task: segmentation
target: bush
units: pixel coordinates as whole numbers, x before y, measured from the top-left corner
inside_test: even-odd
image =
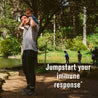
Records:
[[[90,47],[94,49],[97,45],[98,47],[98,33],[94,33],[92,34],[87,36],[87,45],[90,46],[88,45],[92,44],[92,47]]]
[[[72,39],[68,39],[67,41],[66,48],[70,48],[69,49],[78,51],[79,50],[86,50],[88,48],[83,44],[82,39],[82,37],[80,36],[75,37],[77,38]]]
[[[45,41],[45,37],[43,38],[39,38],[38,41],[38,48],[40,51],[44,51],[45,49],[45,45],[46,45]]]
[[[0,45],[0,49],[1,53],[2,53],[6,56],[11,55],[12,44],[10,40],[9,39],[5,39],[7,40],[1,41]]]
[[[60,45],[58,46],[56,46],[55,49],[57,51],[64,51],[63,47]]]
[[[51,48],[53,41],[53,34],[51,34],[45,33],[47,34],[43,34],[45,35],[41,38],[42,37],[38,38],[38,49],[41,51],[45,51],[45,46],[47,41],[47,47],[49,50],[53,50],[53,48]],[[48,47],[48,45],[49,45],[49,46]],[[51,45],[51,46],[50,47],[50,45]]]
[[[11,39],[6,39],[0,42],[0,49],[1,53],[2,53],[6,56],[12,55],[14,52],[14,54],[20,52],[21,48],[20,50],[20,45],[17,41],[17,40],[13,38],[13,40]]]
[[[55,46],[53,45],[47,45],[47,50],[50,51],[54,51],[55,50]]]
[[[86,50],[87,48],[83,43],[83,42],[79,40],[80,41],[75,40],[73,41],[74,45],[73,46],[73,50],[77,50],[75,51],[80,50]]]
[[[73,43],[71,39],[68,39],[66,44],[65,47],[69,49],[72,49],[73,45]]]

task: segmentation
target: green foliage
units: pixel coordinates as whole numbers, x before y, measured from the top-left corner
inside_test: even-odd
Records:
[[[60,44],[63,37],[62,32],[59,31],[59,29],[56,33],[56,45],[59,45]]]
[[[94,49],[94,47],[98,46],[98,33],[94,33],[92,34],[87,36],[87,45],[90,46],[88,45],[93,44],[92,48]]]
[[[47,52],[50,51],[54,51],[55,50],[60,51],[64,50],[64,48],[63,44],[65,44],[65,40],[61,38],[63,37],[61,32],[57,31],[56,34],[56,44],[54,47],[53,42],[53,33],[51,33],[51,30],[46,30],[44,31],[45,33],[41,39],[41,36],[38,40],[38,49],[41,51],[45,51],[46,41],[47,43]]]
[[[47,45],[47,50],[50,51],[54,51],[56,47],[57,46],[52,45],[48,44],[50,45]]]
[[[16,21],[18,20],[14,19],[18,16],[14,17],[12,16],[13,8],[12,4],[13,5],[10,1],[7,0],[3,0],[5,1],[2,1],[0,11],[1,11],[0,16],[0,25],[2,28],[1,27],[2,32],[4,28],[5,29],[8,35],[9,32],[10,34],[15,32],[15,31],[17,28],[19,24],[20,23]],[[2,11],[2,9],[3,9],[3,10]]]
[[[66,45],[65,44],[66,48],[71,49],[72,49],[73,45],[72,39],[68,39]]]
[[[77,38],[72,39],[68,39],[67,41],[66,48],[73,50],[77,50],[75,51],[82,50],[86,50],[88,48],[83,44],[82,39],[82,37],[80,36],[75,37]]]
[[[42,37],[38,38],[38,48],[40,51],[44,51],[45,49],[46,42],[47,44],[48,45],[52,45],[53,41],[53,34],[51,33],[45,33],[43,37],[41,38]],[[51,50],[50,47],[51,46],[47,47],[50,49],[48,50]]]
[[[8,39],[5,40],[0,43],[0,49],[1,53],[2,53],[7,56],[11,54],[11,46],[12,48],[11,41]]]
[[[38,48],[40,51],[44,51],[45,49],[46,42],[45,41],[46,38],[45,37],[43,38],[39,38],[38,41]]]
[[[77,41],[75,38],[73,41],[74,44],[73,47],[74,50],[86,50],[87,49],[85,45],[83,44],[82,40]]]
[[[66,27],[61,27],[59,31],[58,29],[56,32],[56,45],[60,44],[61,42],[62,44],[62,39],[67,39],[67,37],[71,38],[72,37],[71,34],[73,28],[70,26]]]
[[[95,30],[96,34],[98,31],[98,27],[96,27]]]
[[[11,38],[13,39],[7,39],[0,42],[0,49],[1,53],[2,53],[6,56],[12,55],[14,52],[14,54],[20,52],[20,44],[18,43],[16,38]]]
[[[18,42],[16,37],[9,36],[8,39],[11,39],[12,45],[13,43],[12,52],[10,53],[15,53],[16,54],[20,52],[21,51],[21,47],[19,43],[20,42]]]
[[[55,47],[55,50],[58,51],[64,51],[65,47],[63,45],[59,45]]]
[[[11,40],[7,39],[5,40],[0,43],[1,45],[0,44],[1,49],[0,47],[1,54],[2,53],[6,56],[11,55],[12,46],[13,46],[11,42]]]

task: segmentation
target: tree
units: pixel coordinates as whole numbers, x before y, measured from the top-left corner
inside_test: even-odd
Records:
[[[85,5],[84,7],[83,11],[84,9],[84,13],[83,24],[83,44],[86,45],[86,10],[87,12]]]
[[[14,27],[17,27],[18,23],[17,21],[16,23],[16,21],[12,15],[12,11],[13,11],[12,7],[13,7],[10,1],[5,0],[1,0],[1,4],[0,5],[1,5],[0,10],[1,10],[0,17],[0,30],[1,28],[3,32],[7,31],[7,33],[13,34],[11,33],[15,32],[16,28]]]
[[[55,45],[55,36],[56,28],[55,17],[55,13],[54,15],[54,24],[53,25],[54,29],[53,27],[54,36],[53,45]]]
[[[39,24],[40,28],[39,35],[42,33],[49,23],[53,16],[55,14],[61,10],[63,8],[64,8],[67,2],[67,0],[51,0],[53,1],[49,0],[21,0],[24,2],[30,7],[32,8],[35,14],[35,16],[39,18],[40,23]]]

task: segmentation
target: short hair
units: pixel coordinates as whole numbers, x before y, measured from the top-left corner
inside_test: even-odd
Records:
[[[25,16],[28,18],[27,15],[21,15],[20,17],[20,21],[22,17]]]
[[[97,47],[94,48],[97,49]]]
[[[80,53],[80,51],[77,52]]]
[[[34,13],[33,9],[32,8],[28,8],[27,10],[26,8],[26,11],[30,11],[30,12]]]

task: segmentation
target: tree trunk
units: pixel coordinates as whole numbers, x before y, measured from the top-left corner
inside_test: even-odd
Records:
[[[53,29],[54,33],[53,45],[55,45],[55,35],[56,29],[55,18],[55,13],[54,16],[54,29],[53,27],[54,31]]]
[[[87,45],[86,40],[86,13],[87,11],[85,6],[84,8],[84,12],[83,25],[83,44],[86,45]]]
[[[2,34],[4,41],[6,38],[6,31],[4,27],[3,34]]]
[[[40,35],[41,39],[43,36],[42,32]]]
[[[76,18],[74,14],[73,16],[73,37],[74,37],[76,30]]]
[[[75,33],[76,27],[75,21],[76,23],[75,15],[73,15],[73,33]]]

